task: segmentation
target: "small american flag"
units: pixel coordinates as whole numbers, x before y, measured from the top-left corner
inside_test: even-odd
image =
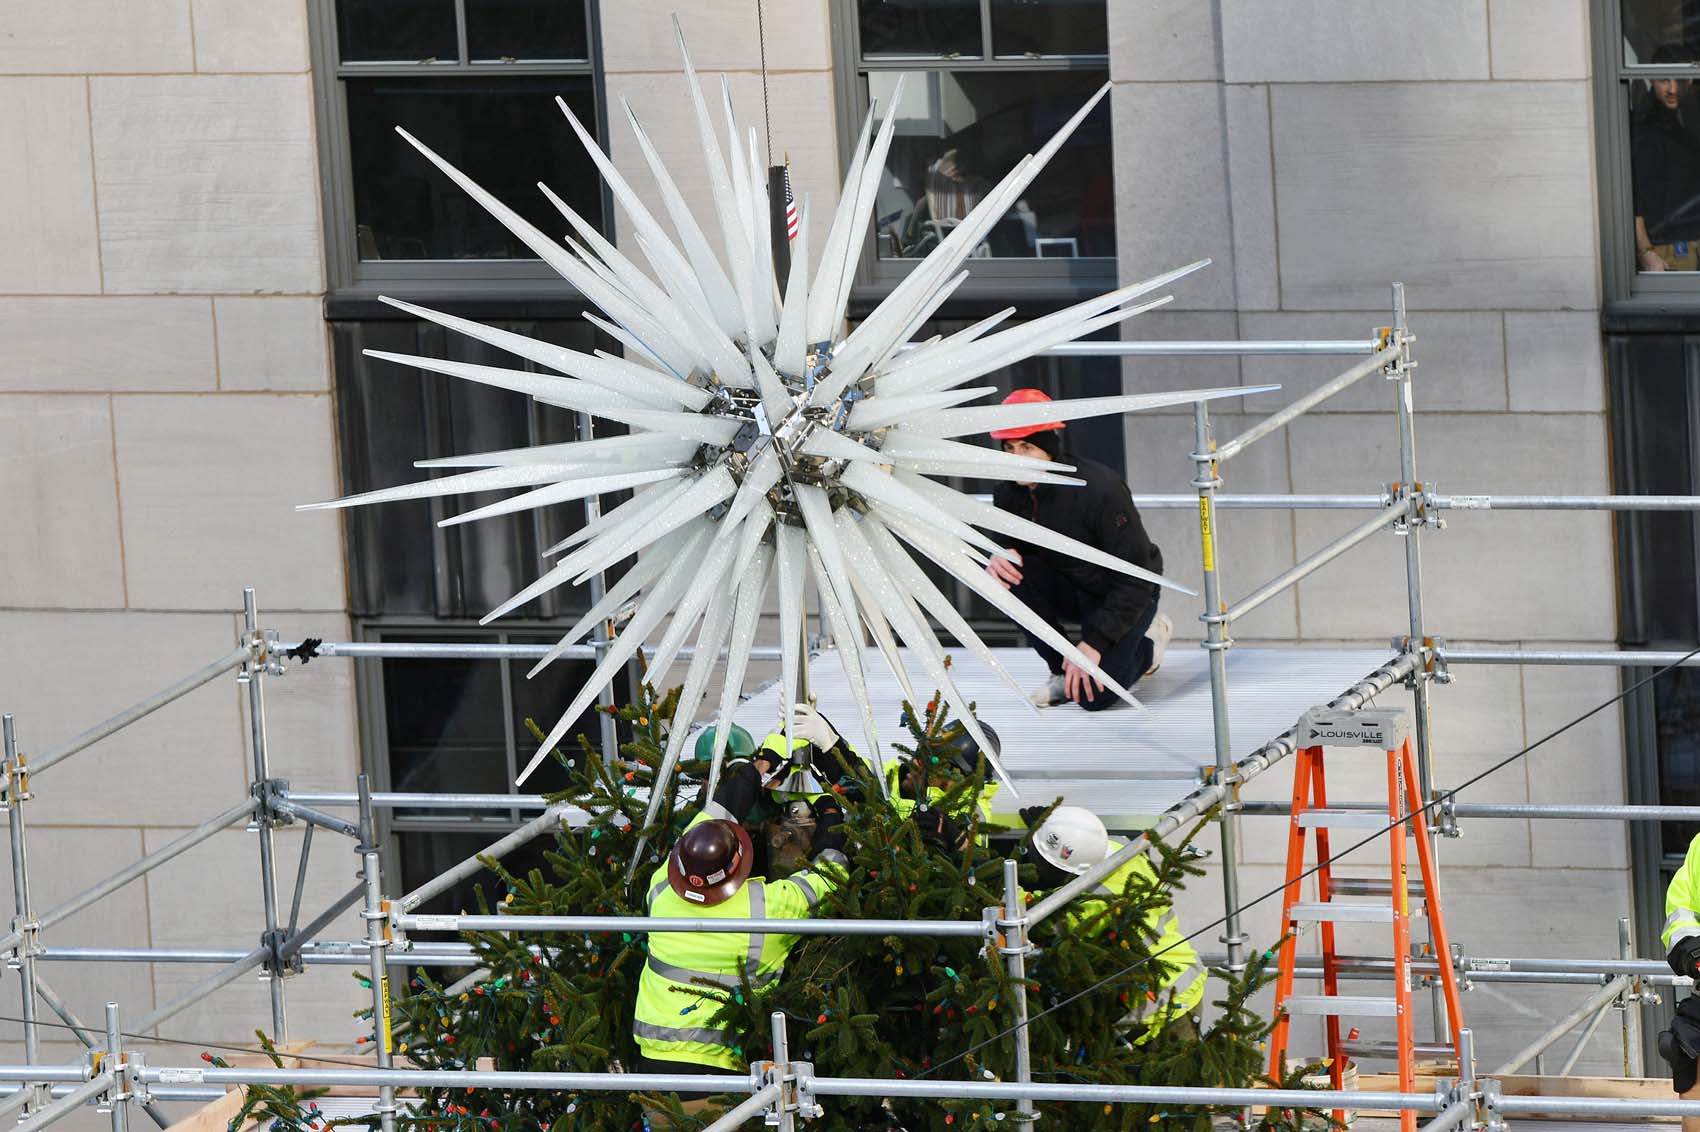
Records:
[[[799,231],[799,216],[790,176],[788,156],[784,168],[784,194],[787,237],[788,241],[795,241]]]

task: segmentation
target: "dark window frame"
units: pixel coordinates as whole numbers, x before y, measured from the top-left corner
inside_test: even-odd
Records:
[[[1025,57],[992,55],[991,0],[979,0],[982,35],[981,58],[945,58],[927,55],[889,55],[862,57],[858,0],[832,0],[832,20],[835,104],[841,168],[847,168],[867,110],[869,97],[864,71],[978,71],[985,72],[1102,70],[1108,79],[1109,54],[1053,55]],[[957,291],[946,309],[984,299],[1055,301],[1088,296],[1113,288],[1118,282],[1117,258],[1104,257],[973,260],[971,277]],[[858,261],[852,288],[852,305],[866,304],[891,291],[920,260],[880,259],[871,225]]]
[[[337,0],[309,0],[310,51],[317,108],[326,282],[333,302],[360,303],[381,293],[422,300],[487,298],[499,301],[577,301],[577,291],[539,260],[420,260],[360,261],[354,233],[354,195],[345,79],[351,77],[534,76],[586,76],[590,78],[596,136],[606,146],[608,131],[599,0],[586,0],[588,60],[522,61],[342,62],[338,48]],[[454,0],[461,55],[466,55],[465,0]],[[612,211],[611,194],[601,185],[605,230]],[[563,119],[561,144],[577,144]]]
[[[1667,76],[1700,82],[1700,65],[1625,64],[1621,0],[1591,0],[1590,19],[1599,216],[1602,300],[1617,309],[1680,307],[1700,312],[1700,272],[1639,272],[1634,233],[1634,202],[1631,162],[1630,116],[1636,85]]]

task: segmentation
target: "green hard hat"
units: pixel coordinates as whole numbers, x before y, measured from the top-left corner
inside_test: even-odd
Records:
[[[742,727],[734,724],[729,731],[727,743],[727,752],[730,757],[739,758],[751,756],[755,751],[756,745],[751,733]],[[717,728],[707,726],[699,735],[695,745],[694,756],[697,761],[708,762],[711,758],[716,740]]]

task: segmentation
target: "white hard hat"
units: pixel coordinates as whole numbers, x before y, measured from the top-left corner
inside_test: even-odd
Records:
[[[1105,826],[1094,813],[1081,807],[1064,805],[1056,808],[1034,833],[1033,842],[1040,856],[1052,865],[1069,873],[1080,874],[1106,858],[1109,852],[1109,840]]]

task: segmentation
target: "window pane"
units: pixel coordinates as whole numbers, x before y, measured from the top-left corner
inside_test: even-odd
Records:
[[[404,831],[397,834],[400,852],[402,890],[411,891],[470,857],[482,852],[503,834],[500,829],[487,832]],[[419,905],[415,912],[422,914],[476,913],[479,907],[475,891],[481,888],[493,911],[499,905],[506,890],[496,875],[488,870],[481,870],[438,896]],[[518,847],[503,858],[503,864],[511,872],[523,877],[531,868],[541,868],[549,879],[557,879],[545,859],[544,853],[555,848],[554,838],[545,836]],[[431,967],[431,976],[441,982],[453,981],[457,974],[451,968]]]
[[[433,58],[448,61],[459,61],[453,0],[337,0],[339,58],[346,62],[365,61],[415,61]]]
[[[1691,0],[1621,0],[1625,65],[1693,62],[1691,53],[1687,58],[1672,57],[1700,45],[1700,7]]]
[[[361,260],[444,260],[533,258],[531,252],[393,130],[398,124],[547,233],[565,233],[568,225],[535,186],[545,182],[593,225],[602,223],[598,177],[553,101],[559,93],[582,121],[594,121],[594,103],[589,76],[477,77],[431,77],[346,79],[358,255]]]
[[[1106,0],[991,0],[992,46],[996,56],[1107,54]]]
[[[538,744],[523,722],[529,717],[548,732],[594,671],[594,661],[587,659],[558,659],[532,679],[525,678],[533,663],[511,663],[511,681],[513,700],[512,723],[519,763],[522,767],[535,753]],[[598,752],[601,746],[600,720],[594,703],[570,726],[558,748],[571,759],[579,752],[578,737],[583,733]],[[522,788],[527,792],[552,793],[568,786],[567,770],[552,758],[546,758]],[[614,680],[614,702],[624,705],[634,699],[634,691],[624,673]],[[558,635],[543,637],[510,636],[515,643],[556,643]],[[623,723],[616,724],[621,742],[630,740],[630,727]],[[682,666],[675,668],[670,684],[682,680]]]
[[[860,0],[860,43],[863,56],[981,57],[983,47],[979,0]]]
[[[487,660],[443,660],[387,659],[383,663],[384,698],[391,786],[395,791],[502,793],[510,792],[501,663]],[[430,811],[398,811],[397,816],[432,816]],[[434,638],[390,636],[386,640],[429,640]],[[495,637],[453,639],[491,643]]]
[[[1693,271],[1700,267],[1700,90],[1692,80],[1655,79],[1631,82],[1630,135],[1637,271]]]
[[[1660,805],[1700,806],[1700,669],[1682,668],[1665,673],[1654,681],[1655,723],[1659,749]],[[1696,831],[1694,824],[1665,822],[1660,827],[1665,852],[1681,856]]]
[[[1021,158],[1037,149],[1104,83],[1105,72],[1096,71],[910,72],[895,137],[876,204],[877,240],[881,258],[913,258],[927,255]],[[1100,104],[974,253],[975,257],[1048,258],[1107,257],[1115,254],[1109,105]],[[898,77],[896,72],[868,72],[869,95],[881,103],[890,98]]]
[[[467,0],[466,7],[468,51],[471,60],[513,59],[520,60],[585,60],[589,58],[588,34],[583,0]]]

